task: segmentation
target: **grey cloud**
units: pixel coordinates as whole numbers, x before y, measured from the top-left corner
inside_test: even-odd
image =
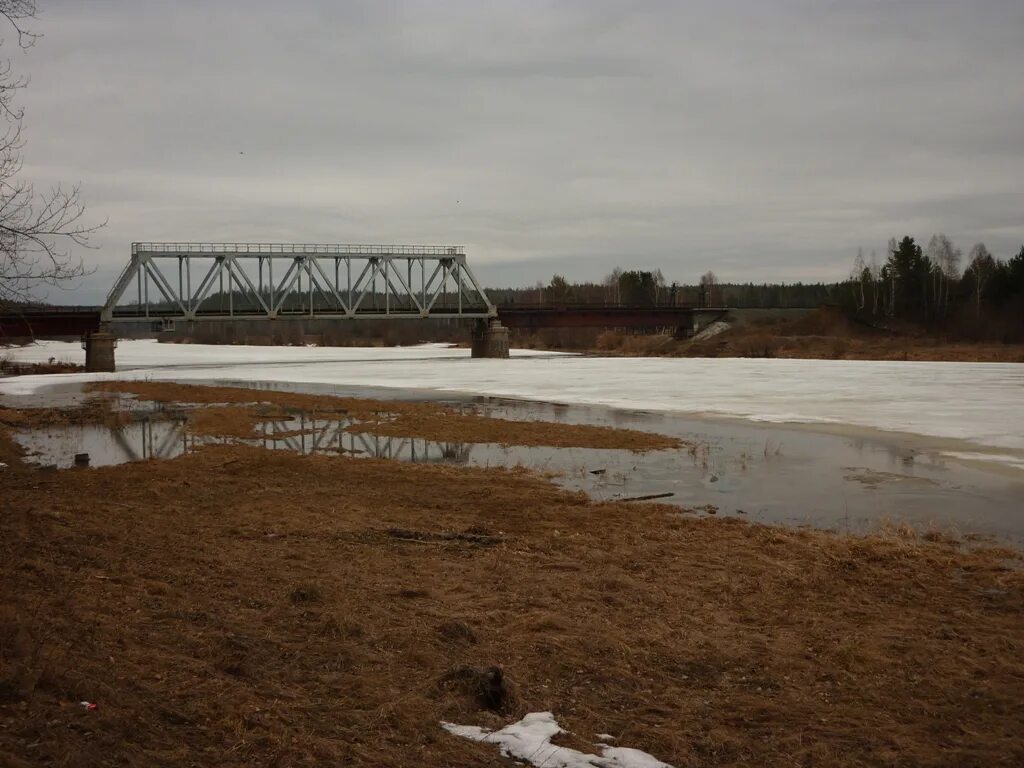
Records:
[[[890,235],[947,233],[964,249],[979,238],[1004,257],[1023,241],[1024,91],[1019,84],[1024,4],[1017,2],[642,2],[270,2],[44,1],[39,45],[13,63],[33,78],[24,96],[29,130],[25,172],[42,184],[80,180],[94,216],[111,221],[86,257],[98,267],[81,292],[82,300],[97,300],[135,239],[462,242],[485,280],[530,283],[559,271],[594,280],[616,264],[660,267],[671,280],[691,281],[708,267],[731,280],[830,279],[845,274],[857,246],[881,251]]]

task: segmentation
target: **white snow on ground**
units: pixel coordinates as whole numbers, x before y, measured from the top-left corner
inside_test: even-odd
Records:
[[[23,376],[0,381],[0,394],[29,394],[56,382],[131,378],[197,381],[279,382],[455,391],[547,401],[731,416],[770,422],[832,423],[967,440],[981,446],[1024,454],[1024,364],[752,359],[612,358],[574,356],[514,350],[512,360],[470,359],[469,351],[435,344],[404,348],[257,347],[160,344],[149,340],[123,340],[117,350],[118,373]],[[43,341],[35,346],[5,350],[14,360],[37,361],[56,358],[80,363],[85,358],[79,344]]]
[[[1024,456],[1019,456],[991,453],[970,452],[958,451],[943,451],[942,455],[955,459],[970,461],[994,462],[1004,464],[1015,468],[1024,470]]]
[[[727,330],[732,326],[728,323],[723,321],[715,321],[702,330],[693,337],[693,341],[703,341],[714,337]]]
[[[667,764],[640,750],[600,745],[601,755],[587,754],[573,749],[552,744],[551,738],[563,732],[551,712],[536,712],[528,714],[521,720],[496,731],[490,731],[478,727],[442,722],[442,728],[455,735],[472,740],[496,744],[504,756],[528,762],[539,768],[673,768]]]
[[[469,349],[460,349],[444,343],[423,344],[409,347],[331,347],[162,344],[152,340],[119,340],[115,358],[119,369],[175,365],[216,365],[270,363],[314,363],[322,361],[371,360],[399,359],[404,360],[433,359],[455,356],[469,356]],[[18,362],[47,362],[51,357],[60,362],[70,362],[84,365],[85,355],[80,343],[53,341],[41,341],[28,346],[0,348],[0,357],[7,356]],[[516,349],[516,356],[549,355],[553,353]]]

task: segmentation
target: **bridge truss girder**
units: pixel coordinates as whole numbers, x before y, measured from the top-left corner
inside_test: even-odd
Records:
[[[334,319],[461,318],[486,318],[496,316],[496,310],[468,265],[462,246],[330,245],[196,243],[133,243],[131,258],[109,294],[100,316],[103,323],[151,318],[172,320],[313,318]],[[134,302],[125,306],[124,300],[132,298],[131,284],[135,283]]]

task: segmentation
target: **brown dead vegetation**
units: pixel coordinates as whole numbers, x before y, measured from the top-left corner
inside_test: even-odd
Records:
[[[945,342],[936,338],[896,336],[839,336],[780,333],[776,329],[755,326],[733,328],[707,341],[677,343],[674,355],[693,357],[747,357],[770,358],[974,362],[1024,362],[1024,345]]]
[[[580,447],[599,449],[620,449],[639,452],[677,448],[683,444],[678,439],[658,434],[626,429],[536,421],[518,421],[450,411],[411,413],[402,413],[392,420],[360,423],[347,428],[351,432],[366,432],[383,436],[415,437],[435,441],[449,441],[475,443],[496,443],[507,445],[555,447],[559,448]]]
[[[32,428],[62,425],[105,424],[114,428],[130,420],[129,414],[116,409],[109,398],[96,397],[87,399],[75,407],[65,408],[44,407],[40,408],[9,408],[0,406],[0,425],[16,429]]]
[[[84,366],[51,358],[48,362],[26,362],[16,361],[0,351],[0,376],[12,376],[69,373],[81,372],[85,370]]]
[[[0,470],[7,469],[18,464],[23,460],[24,452],[20,445],[13,439],[10,428],[0,422],[0,464],[6,465],[6,467],[0,467]]]
[[[197,434],[254,438],[256,425],[262,422],[289,417],[291,412],[301,411],[318,418],[347,418],[356,421],[347,431],[442,441],[478,443],[490,442],[510,445],[625,449],[638,452],[681,447],[681,441],[668,436],[628,429],[538,421],[516,421],[460,412],[436,403],[347,398],[259,389],[197,386],[163,382],[96,382],[87,386],[91,391],[137,395],[142,400],[212,405],[189,413],[189,429]]]
[[[530,711],[549,710],[584,744],[605,731],[676,766],[1015,766],[1024,763],[1024,578],[1016,554],[991,549],[964,551],[948,540],[927,541],[899,531],[861,538],[681,516],[655,504],[598,504],[525,473],[294,454],[239,446],[215,446],[178,459],[58,473],[13,466],[0,474],[0,751],[11,764],[478,766],[505,764],[493,749],[443,733],[439,719],[497,727]]]
[[[764,319],[758,322],[736,325],[706,340],[676,339],[670,334],[632,334],[607,330],[581,346],[565,344],[554,348],[589,350],[593,349],[601,353],[634,356],[789,358],[802,359],[896,360],[982,362],[1024,362],[1024,345],[949,341],[908,327],[893,329],[873,328],[849,319],[837,310],[827,308],[811,312],[797,319]],[[533,344],[541,349],[544,344]]]
[[[86,384],[86,391],[135,395],[140,400],[164,403],[184,403],[209,405],[270,404],[295,410],[316,411],[325,415],[330,413],[358,417],[372,417],[375,413],[398,412],[407,407],[424,404],[356,398],[346,398],[327,395],[317,395],[262,388],[229,387],[196,385],[157,381],[105,381]]]
[[[256,436],[256,426],[263,422],[288,418],[292,414],[286,409],[271,405],[225,405],[192,409],[187,413],[187,431],[197,435],[216,437],[252,438]],[[298,434],[297,431],[290,434]]]

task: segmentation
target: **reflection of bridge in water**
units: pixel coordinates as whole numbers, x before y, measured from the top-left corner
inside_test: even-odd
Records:
[[[253,441],[266,448],[291,450],[304,455],[319,453],[339,454],[425,463],[468,463],[472,444],[443,441],[433,441],[420,438],[385,436],[362,432],[346,431],[350,427],[358,427],[359,423],[353,420],[337,419],[317,419],[301,414],[290,419],[264,422],[256,428],[260,436]]]
[[[468,463],[472,444],[404,437],[385,436],[345,430],[358,422],[341,419],[316,419],[301,414],[292,418],[263,422],[257,426],[255,438],[203,436],[188,432],[184,420],[171,421],[144,419],[111,431],[112,438],[121,451],[124,461],[173,458],[206,445],[221,444],[242,444],[278,450],[287,450],[304,455],[327,454],[389,459],[417,463]]]
[[[446,463],[465,464],[469,462],[472,444],[403,437],[392,437],[345,430],[357,422],[347,420],[310,418],[303,414],[287,419],[264,422],[257,426],[256,435],[250,438],[197,435],[188,431],[184,417],[168,418],[166,413],[135,413],[133,422],[117,427],[98,425],[64,425],[17,433],[16,438],[36,463],[64,468],[71,467],[77,454],[87,453],[92,466],[112,465],[155,459],[171,459],[209,445],[245,445],[277,450],[287,450],[304,455],[316,454],[388,459],[419,463]]]

